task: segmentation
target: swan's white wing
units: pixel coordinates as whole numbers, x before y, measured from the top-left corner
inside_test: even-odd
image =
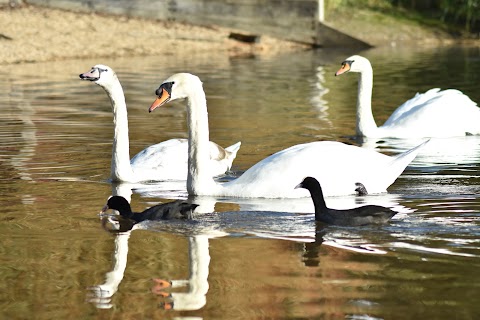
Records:
[[[408,100],[398,107],[387,120],[384,124],[384,126],[390,125],[407,114],[414,108],[418,107],[418,106],[423,104],[429,100],[437,96],[437,95],[440,90],[439,88],[431,89],[424,93],[418,93],[412,98]]]
[[[355,194],[355,182],[362,182],[369,193],[375,193],[386,192],[386,188],[390,186],[417,154],[419,147],[402,157],[392,157],[366,149],[337,142],[312,142],[291,147],[276,153],[259,162],[234,181],[224,184],[223,194],[242,197],[287,198],[310,196],[306,190],[296,189],[294,187],[307,176],[315,177],[321,183],[325,196],[331,196]]]
[[[135,176],[139,181],[158,180],[182,180],[186,179],[187,173],[188,149],[188,140],[184,139],[172,139],[150,146],[140,152],[131,159],[131,165]]]
[[[171,139],[166,141],[150,146],[140,152],[132,158],[131,163],[132,168],[136,176],[144,177],[140,180],[185,180],[187,176],[188,150],[188,139]],[[210,142],[210,161],[211,171],[213,176],[222,174],[229,170],[241,144],[237,143],[225,149],[214,142]]]
[[[438,89],[432,89],[423,94],[418,94],[413,98],[409,100],[397,109],[379,130],[383,132],[382,136],[403,137],[437,137],[460,136],[467,134],[480,134],[480,110],[474,102],[460,91],[451,89],[442,91]]]
[[[131,164],[133,168],[158,168],[168,166],[175,163],[186,163],[188,156],[188,139],[171,139],[166,141],[150,146],[141,151],[131,159]]]

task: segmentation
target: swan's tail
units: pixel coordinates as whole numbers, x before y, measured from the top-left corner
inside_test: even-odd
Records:
[[[236,157],[237,153],[240,148],[241,144],[241,142],[240,142],[235,143],[235,144],[225,148],[224,150],[226,151],[225,162],[223,163],[226,163],[227,167],[226,171],[230,170],[233,162]]]
[[[241,144],[241,142],[238,142],[230,146],[225,148],[225,150],[233,154],[233,157],[236,157],[236,154],[240,148]]]
[[[390,180],[388,186],[394,183],[397,178],[402,174],[405,169],[415,158],[421,150],[430,140],[430,139],[413,148],[396,156],[392,159],[390,164],[388,167],[388,173],[386,173],[386,177]]]

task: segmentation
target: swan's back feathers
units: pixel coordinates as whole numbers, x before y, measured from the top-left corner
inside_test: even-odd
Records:
[[[137,178],[141,181],[156,180],[156,181],[169,180],[186,179],[187,173],[186,163],[188,160],[188,140],[184,139],[172,139],[150,146],[136,154],[131,160],[131,166]]]
[[[429,137],[438,137],[461,136],[468,134],[480,134],[480,110],[475,102],[459,90],[451,89],[441,91],[437,88],[428,91],[422,94],[418,94],[413,98],[409,100],[399,107],[379,129],[383,134],[380,136],[411,137],[416,137],[420,136]]]
[[[370,193],[386,192],[387,187],[391,185],[415,156],[421,148],[420,146],[410,151],[403,156],[392,157],[366,149],[338,142],[322,141],[296,145],[278,152],[260,161],[235,180],[224,184],[221,194],[230,196],[251,197],[278,198],[307,197],[308,191],[294,188],[304,177],[309,176],[316,178],[322,185],[325,196],[355,194],[356,183],[361,182]]]
[[[150,146],[141,151],[137,154],[131,159],[131,163],[132,167],[137,168],[147,167],[150,168],[158,168],[168,166],[172,162],[177,162],[182,161],[188,158],[187,152],[188,152],[188,139],[171,139],[166,141]],[[159,158],[159,154],[163,154],[163,156]],[[169,153],[173,157],[168,157]],[[184,157],[178,157],[184,154]]]
[[[398,107],[385,122],[383,126],[388,126],[392,124],[397,121],[408,113],[414,108],[418,107],[418,106],[423,104],[429,100],[435,97],[440,90],[440,88],[433,88],[424,93],[416,93],[414,97],[408,100]]]
[[[131,165],[136,175],[143,178],[142,180],[169,180],[186,179],[187,175],[188,149],[188,139],[171,139],[166,141],[150,146],[140,152],[131,159]],[[214,176],[223,174],[230,169],[238,151],[242,143],[239,142],[225,149],[214,142],[210,142],[210,160],[211,171]]]

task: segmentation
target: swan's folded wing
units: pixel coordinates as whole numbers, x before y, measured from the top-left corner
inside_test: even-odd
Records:
[[[441,137],[462,136],[468,134],[480,134],[480,110],[475,103],[469,97],[458,90],[451,89],[440,91],[437,89],[432,89],[423,94],[418,94],[396,110],[392,115],[379,130],[387,130],[383,136],[388,136],[387,132],[394,133],[394,136],[406,138],[413,137]]]
[[[408,100],[398,107],[386,121],[383,126],[389,126],[393,124],[411,113],[413,109],[419,108],[418,106],[422,105],[431,99],[435,98],[440,90],[439,88],[431,89],[424,93],[418,93],[412,98]]]
[[[294,188],[307,176],[311,176],[317,179],[322,185],[325,196],[330,196],[355,194],[356,182],[362,182],[370,193],[385,192],[387,187],[398,177],[397,170],[393,173],[389,172],[390,167],[393,157],[370,150],[337,142],[323,141],[296,145],[278,152],[264,159],[253,166],[237,179],[225,184],[225,193],[228,191],[232,196],[278,198],[309,197],[308,191]]]
[[[186,164],[188,160],[188,140],[184,139],[171,139],[148,147],[137,154],[131,159],[131,165],[135,168],[151,168],[153,169],[163,167],[169,167],[172,169],[183,163],[185,166],[184,170],[186,173]]]

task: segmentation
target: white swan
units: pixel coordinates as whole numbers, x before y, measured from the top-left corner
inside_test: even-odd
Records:
[[[369,60],[359,55],[355,55],[346,59],[342,64],[341,68],[336,72],[336,76],[349,72],[360,72],[358,87],[356,131],[358,136],[377,138],[408,138],[431,137],[450,137],[480,134],[480,110],[475,102],[458,90],[450,89],[441,91],[437,88],[429,90],[422,94],[417,93],[414,97],[398,107],[385,123],[378,128],[373,117],[371,105],[373,81],[373,71]]]
[[[343,195],[355,193],[355,182],[362,182],[369,193],[375,193],[386,192],[387,187],[391,185],[413,159],[420,150],[421,146],[394,157],[388,156],[366,149],[337,142],[315,142],[296,145],[276,153],[257,163],[235,180],[221,184],[215,182],[212,178],[207,165],[209,132],[206,100],[200,79],[192,74],[180,73],[172,76],[162,83],[156,93],[158,97],[149,109],[150,112],[159,106],[171,100],[187,98],[187,110],[189,137],[189,169],[187,181],[187,191],[191,195],[241,197],[258,198],[292,198],[309,196],[308,191],[294,188],[305,176],[313,176],[322,183],[326,195]]]
[[[103,65],[96,65],[88,72],[79,75],[81,79],[91,81],[102,87],[110,97],[114,119],[114,135],[111,168],[111,181],[131,182],[173,180],[186,180],[187,176],[188,148],[188,139],[171,139],[148,147],[137,154],[130,160],[129,150],[128,119],[124,93],[121,85],[115,73],[110,67]],[[210,154],[208,164],[212,176],[219,175],[230,169],[241,143],[239,142],[225,149],[211,141],[208,147]]]

